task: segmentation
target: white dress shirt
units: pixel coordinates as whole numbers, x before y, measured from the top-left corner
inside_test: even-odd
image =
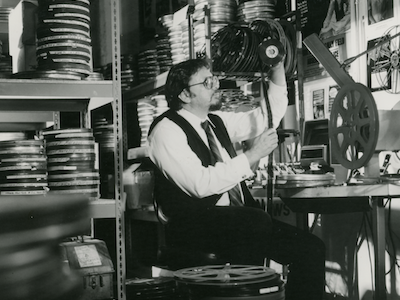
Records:
[[[186,193],[192,197],[201,198],[217,194],[223,194],[216,205],[229,205],[228,190],[242,181],[253,176],[247,157],[243,153],[231,159],[225,149],[219,145],[224,162],[218,162],[213,166],[204,167],[198,157],[189,146],[186,135],[180,127],[168,118],[164,118],[155,127],[148,138],[149,146],[149,157],[168,179],[172,181]],[[267,127],[268,121],[267,113],[262,112],[261,107],[247,112],[212,112],[221,117],[226,127],[232,143],[244,141],[255,137],[262,133]],[[274,127],[276,128],[286,111],[288,101],[286,87],[278,86],[270,82],[269,86],[268,95],[271,107]],[[188,121],[208,146],[206,134],[201,125],[202,119],[182,108],[177,113]]]

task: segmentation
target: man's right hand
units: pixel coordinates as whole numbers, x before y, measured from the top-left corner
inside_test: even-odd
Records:
[[[271,128],[272,129],[266,129],[262,134],[255,138],[250,142],[246,142],[246,146],[247,150],[244,153],[247,157],[250,165],[254,165],[256,163],[262,158],[267,156],[274,151],[274,150],[278,145],[278,136],[276,130]]]

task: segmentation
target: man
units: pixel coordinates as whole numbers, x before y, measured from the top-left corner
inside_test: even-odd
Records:
[[[276,129],[287,108],[287,92],[284,65],[280,64],[272,69],[269,83],[268,96],[270,103],[274,128],[267,129],[268,115],[261,107],[247,112],[238,113],[217,111],[210,114],[210,109],[220,103],[215,93],[219,86],[219,80],[211,73],[209,64],[203,59],[193,59],[174,65],[169,72],[165,88],[165,93],[170,109],[154,121],[149,131],[149,156],[156,167],[155,195],[169,221],[174,233],[170,238],[175,245],[188,244],[197,249],[211,249],[227,258],[231,264],[250,264],[261,265],[265,257],[290,266],[286,295],[286,299],[294,299],[321,300],[324,286],[324,247],[321,241],[315,237],[286,224],[273,220],[269,216],[252,197],[243,180],[253,176],[251,166],[274,151],[278,142]],[[250,140],[253,141],[243,153],[236,155],[232,143]],[[213,131],[210,140],[202,125],[206,120]],[[216,143],[220,158],[213,150]]]

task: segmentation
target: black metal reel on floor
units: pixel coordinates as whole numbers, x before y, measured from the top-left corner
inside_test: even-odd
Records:
[[[285,299],[285,294],[284,285],[279,276],[274,270],[267,267],[246,265],[209,265],[183,269],[174,272],[174,277],[177,283],[177,288],[181,295],[185,296],[189,299],[198,300],[228,299],[253,300],[257,299],[262,300],[281,300]]]

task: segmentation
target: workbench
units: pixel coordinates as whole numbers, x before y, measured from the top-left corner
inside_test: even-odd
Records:
[[[384,199],[400,198],[400,184],[390,183],[382,183],[380,184],[369,184],[339,185],[315,187],[277,189],[275,192],[289,207],[295,211],[303,207],[303,213],[330,213],[330,211],[325,211],[324,202],[330,207],[336,201],[340,202],[331,213],[340,213],[341,204],[350,204],[354,202],[357,204],[345,207],[343,212],[347,212],[347,210],[357,210],[357,205],[360,211],[367,209],[367,204],[372,212],[373,237],[375,273],[375,299],[383,300],[387,299],[385,279],[385,249],[386,243],[385,236],[386,232]]]

